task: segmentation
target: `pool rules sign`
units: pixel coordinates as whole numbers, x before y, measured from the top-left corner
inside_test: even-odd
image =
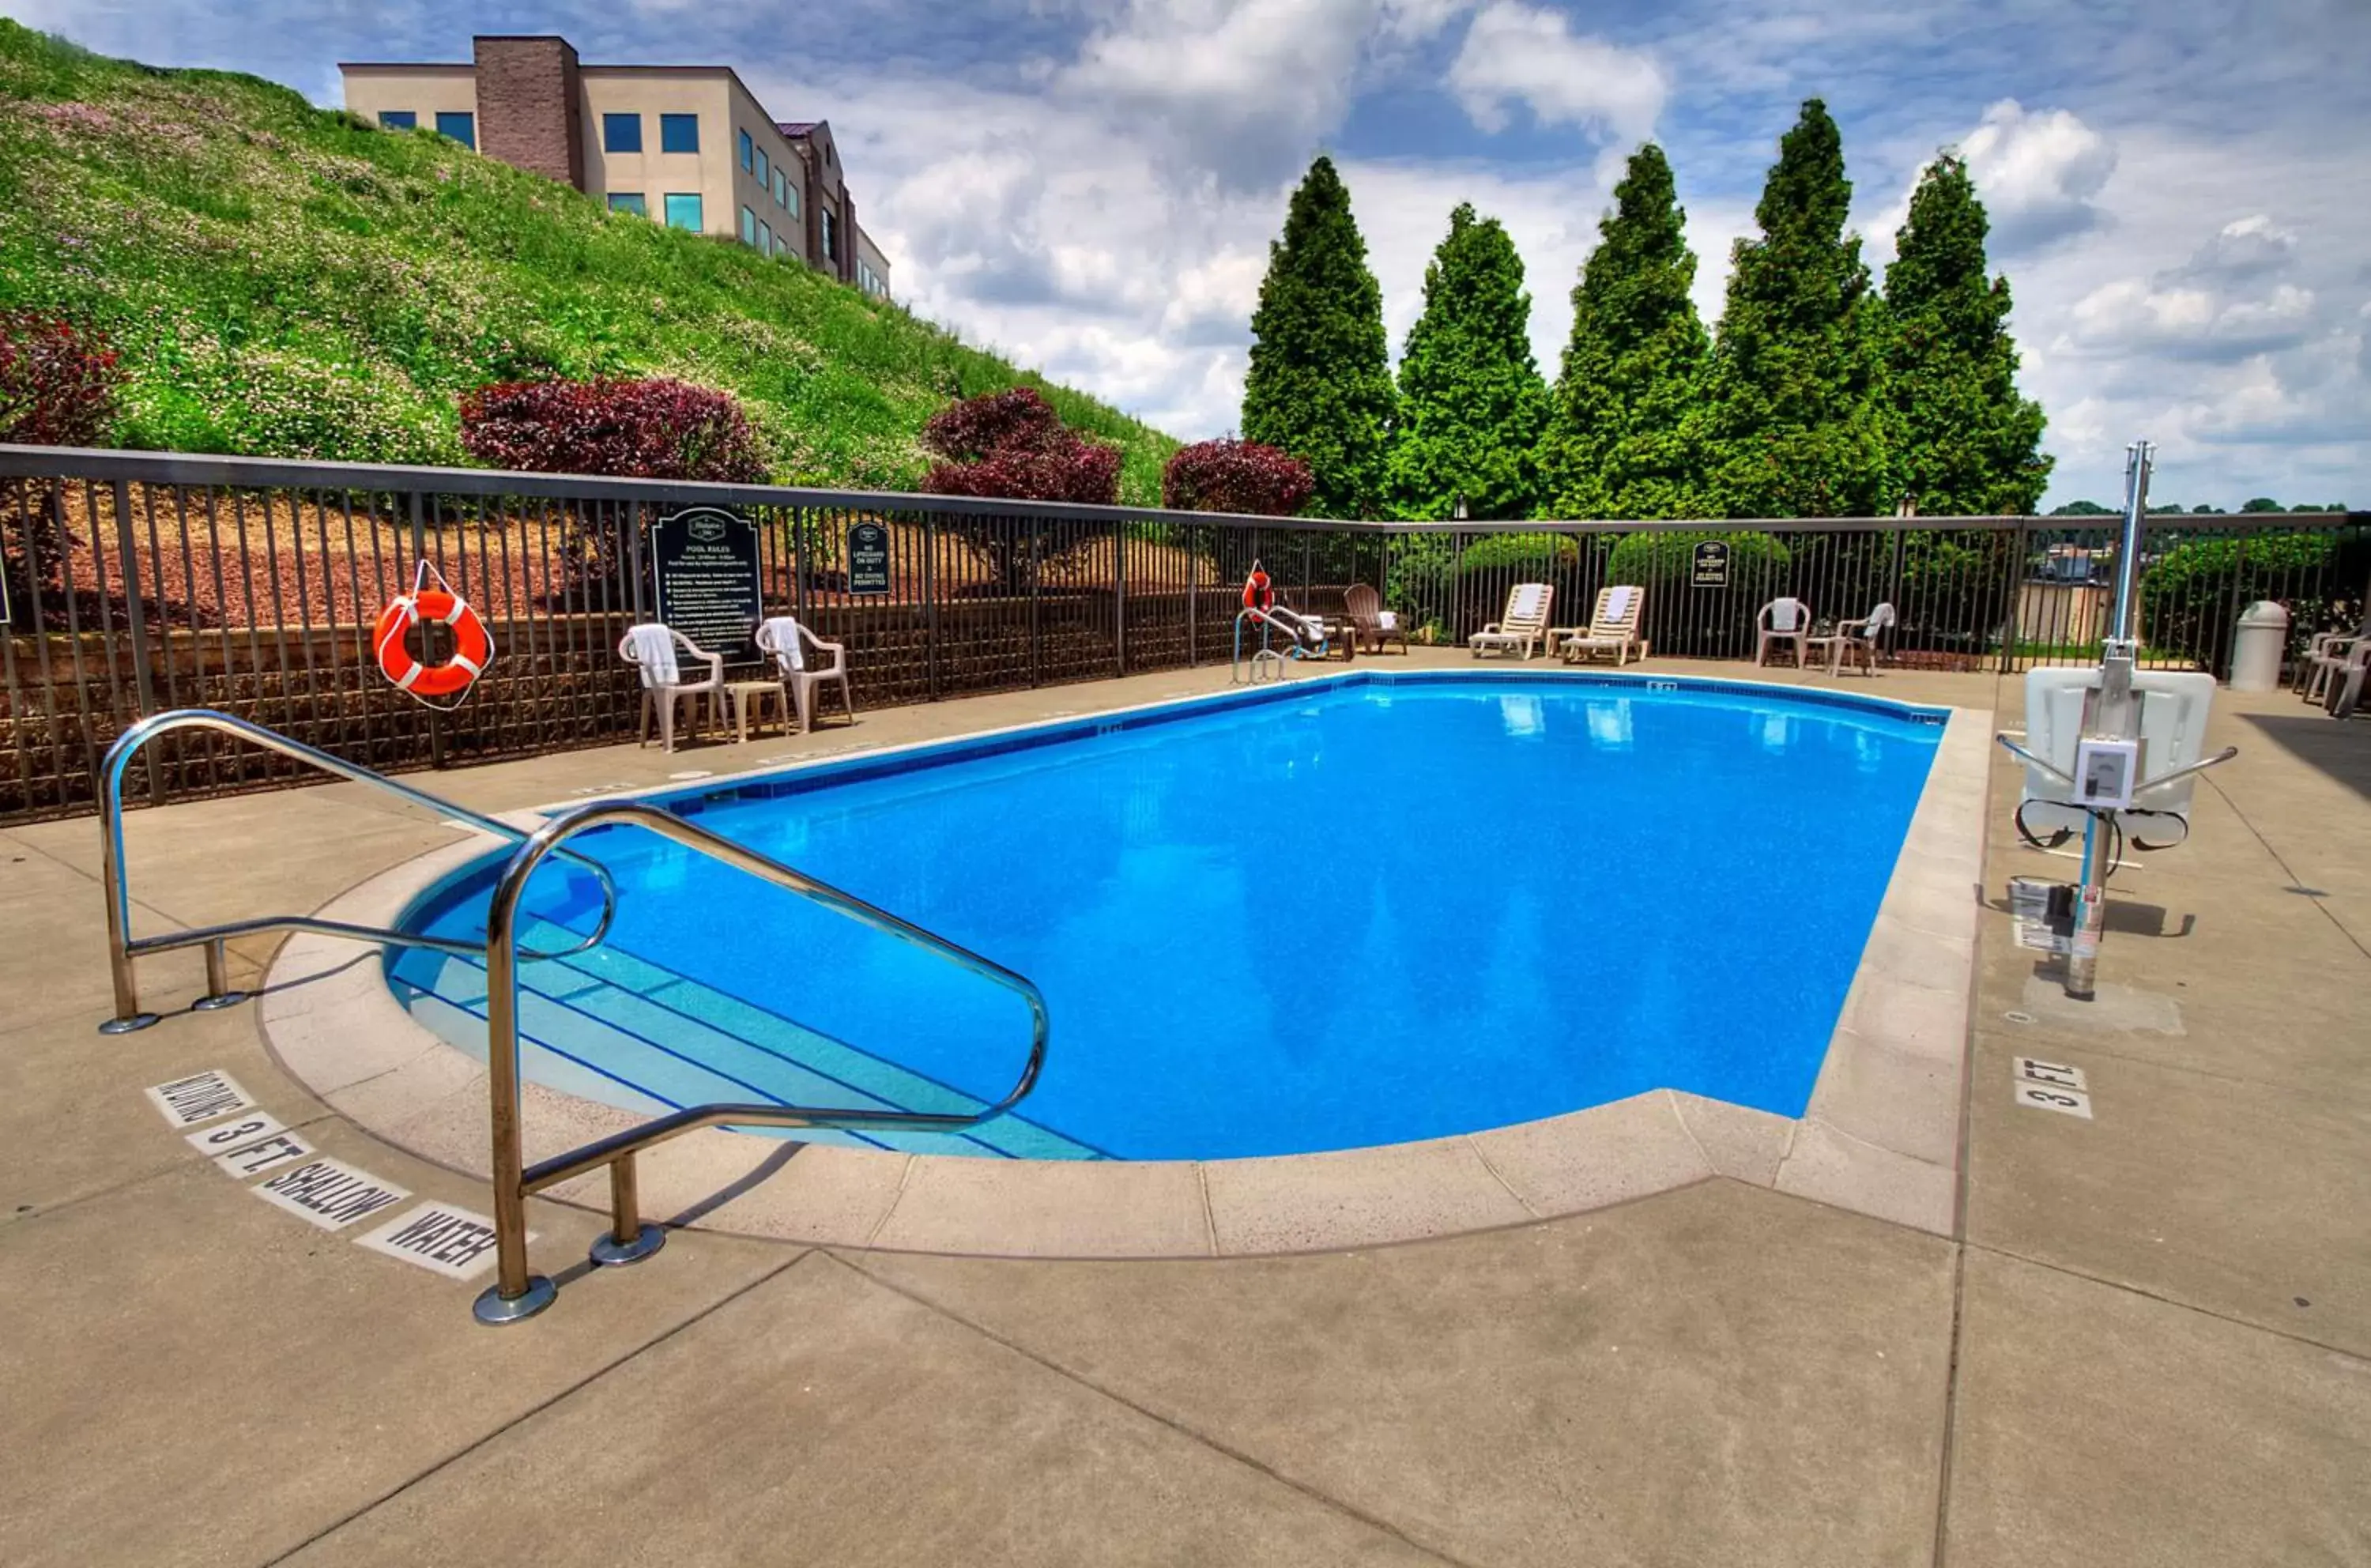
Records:
[[[722,653],[728,663],[744,663],[758,658],[753,639],[762,615],[757,528],[749,520],[716,507],[693,507],[654,522],[648,532],[658,620],[688,638],[704,651]]]

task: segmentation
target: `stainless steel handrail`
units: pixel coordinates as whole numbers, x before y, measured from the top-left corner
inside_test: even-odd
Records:
[[[172,731],[201,728],[219,731],[457,819],[480,831],[514,841],[525,840],[529,832],[411,787],[235,716],[210,709],[188,709],[156,714],[134,723],[114,742],[101,767],[102,878],[105,889],[115,1016],[99,1026],[100,1032],[120,1035],[157,1022],[156,1015],[140,1011],[133,961],[145,954],[201,945],[205,946],[208,994],[191,1005],[202,1011],[228,1007],[247,998],[228,988],[225,943],[232,938],[271,931],[305,931],[375,943],[394,943],[472,957],[480,951],[475,943],[296,915],[261,917],[144,938],[131,936],[128,874],[122,840],[122,777],[131,761],[148,743]],[[588,951],[604,940],[616,913],[617,892],[607,868],[583,856],[569,857],[595,873],[603,890],[603,911],[596,930],[576,946],[553,953],[529,953],[534,958],[567,957]]]
[[[480,1296],[473,1309],[480,1322],[499,1325],[528,1318],[551,1304],[557,1289],[547,1277],[529,1274],[525,1215],[526,1196],[606,1164],[610,1170],[611,1229],[590,1249],[596,1264],[627,1264],[647,1258],[663,1245],[664,1232],[641,1222],[634,1159],[639,1151],[702,1127],[726,1124],[800,1127],[952,1132],[976,1127],[1012,1109],[1031,1091],[1043,1067],[1049,1014],[1035,983],[962,946],[660,808],[639,801],[596,801],[551,817],[525,840],[505,867],[492,895],[487,923],[488,1039],[493,1202],[498,1253],[497,1282]],[[515,934],[520,899],[539,861],[578,833],[610,824],[633,824],[952,962],[1020,996],[1030,1007],[1033,1039],[1018,1081],[1000,1101],[970,1114],[849,1110],[754,1103],[719,1103],[688,1107],[527,1167],[524,1160],[521,1121]]]

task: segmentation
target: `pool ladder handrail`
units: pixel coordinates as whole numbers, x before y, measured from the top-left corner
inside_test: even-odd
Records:
[[[221,732],[404,800],[492,836],[515,842],[526,839],[529,830],[500,821],[233,715],[205,708],[165,711],[137,721],[117,737],[102,764],[100,799],[102,867],[115,1013],[98,1029],[110,1036],[148,1028],[158,1017],[140,1009],[134,963],[143,955],[202,945],[205,948],[207,994],[191,1005],[194,1010],[208,1011],[237,1005],[249,994],[229,989],[225,945],[229,939],[273,931],[303,931],[371,943],[411,946],[473,958],[480,951],[475,943],[303,915],[267,916],[138,938],[131,936],[128,873],[123,843],[122,777],[133,758],[154,740],[175,731],[201,728]],[[616,913],[617,891],[607,870],[596,862],[573,853],[569,859],[591,870],[602,885],[603,910],[595,932],[573,948],[532,957],[561,958],[586,952],[605,940]]]
[[[635,1160],[639,1151],[700,1128],[725,1124],[962,1133],[1010,1111],[1032,1090],[1042,1070],[1049,1030],[1044,996],[1035,983],[972,951],[651,803],[607,800],[576,807],[550,818],[525,838],[502,872],[490,901],[484,957],[488,982],[488,1055],[497,1279],[473,1304],[478,1321],[497,1326],[533,1317],[557,1298],[551,1280],[529,1273],[526,1220],[526,1196],[607,1165],[610,1174],[611,1228],[589,1250],[595,1265],[639,1262],[661,1249],[665,1232],[641,1221]],[[516,933],[521,898],[537,865],[578,833],[614,824],[633,824],[951,962],[1021,996],[1031,1010],[1033,1038],[1027,1060],[1016,1083],[1001,1099],[976,1113],[965,1114],[722,1102],[686,1107],[527,1166],[522,1144]]]

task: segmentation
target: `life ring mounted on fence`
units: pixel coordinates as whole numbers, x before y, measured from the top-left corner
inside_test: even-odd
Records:
[[[1255,562],[1243,588],[1243,602],[1244,609],[1263,614],[1273,609],[1276,602],[1276,593],[1268,574]]]
[[[398,689],[422,699],[464,694],[490,664],[494,654],[491,637],[477,611],[449,589],[434,568],[422,560],[411,592],[391,601],[377,618],[374,650],[381,671]],[[451,628],[456,646],[453,655],[442,664],[425,665],[411,654],[407,638],[413,626],[439,622]],[[424,580],[434,573],[438,586],[428,589]]]

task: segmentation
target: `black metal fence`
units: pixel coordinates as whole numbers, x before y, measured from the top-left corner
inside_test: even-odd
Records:
[[[764,605],[848,645],[858,703],[873,707],[1228,661],[1243,579],[1260,561],[1289,605],[1331,613],[1354,584],[1371,584],[1421,640],[1455,644],[1498,617],[1517,582],[1555,587],[1555,625],[1585,625],[1598,589],[1620,582],[1646,588],[1643,630],[1660,657],[1750,658],[1761,605],[1782,594],[1806,601],[1821,619],[1856,618],[1882,601],[1898,608],[1886,659],[1921,668],[2007,669],[2093,658],[2104,618],[2114,520],[1984,518],[1393,524],[1267,519],[939,497],[0,446],[0,548],[7,633],[0,641],[0,823],[90,810],[98,765],[113,735],[144,713],[186,705],[221,708],[382,771],[604,744],[634,732],[640,686],[615,650],[624,628],[652,616],[646,544],[651,523],[691,504],[726,507],[756,524]],[[2142,633],[2149,663],[2224,671],[2238,613],[2259,597],[2293,606],[2292,640],[2359,620],[2371,569],[2371,516],[2327,513],[2153,519],[2145,547]],[[446,712],[415,704],[378,674],[370,633],[380,606],[410,586],[426,560],[487,620],[501,654],[467,700]],[[166,745],[137,782],[155,801],[234,792],[303,776],[292,763],[198,736]],[[851,593],[845,540],[858,522],[886,530],[888,580]],[[1696,545],[1728,543],[1725,582],[1697,582]]]

